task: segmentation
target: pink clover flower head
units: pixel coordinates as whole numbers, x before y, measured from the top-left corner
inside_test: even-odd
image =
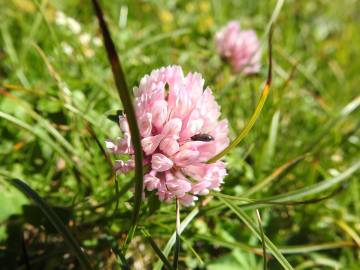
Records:
[[[215,38],[217,50],[221,57],[227,61],[231,66],[234,72],[242,72],[247,75],[257,73],[260,71],[260,61],[261,55],[260,44],[255,31],[251,30],[241,30],[239,23],[235,21],[231,21],[223,28],[217,33]]]
[[[219,189],[226,174],[225,162],[219,161],[209,164],[205,163],[224,149],[229,144],[227,120],[220,120],[220,108],[215,99],[210,88],[204,88],[204,80],[199,73],[189,73],[185,76],[180,66],[169,66],[152,71],[150,75],[145,75],[141,80],[139,86],[134,88],[135,98],[135,109],[141,136],[141,142],[144,154],[144,164],[149,166],[149,172],[144,175],[144,188],[149,191],[155,191],[161,201],[170,202],[177,197],[183,205],[189,206],[201,195],[207,195],[210,190]],[[115,168],[117,172],[125,173],[134,168],[133,151],[128,124],[125,115],[119,121],[123,134],[123,138],[116,141],[106,141],[106,147],[116,154],[129,154],[131,158],[127,161],[117,161]]]

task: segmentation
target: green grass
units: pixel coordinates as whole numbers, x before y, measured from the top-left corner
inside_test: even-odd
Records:
[[[228,175],[220,195],[216,193],[200,200],[195,208],[181,208],[181,243],[178,269],[263,269],[263,261],[267,262],[268,269],[359,269],[360,201],[359,165],[360,159],[360,100],[359,96],[360,44],[359,1],[288,1],[284,2],[275,23],[273,38],[273,80],[269,95],[258,119],[248,135],[225,158],[228,164]],[[176,216],[175,204],[160,204],[152,195],[142,202],[137,229],[132,239],[127,237],[132,225],[134,202],[132,191],[134,174],[119,177],[117,190],[111,168],[96,140],[100,142],[120,135],[118,127],[106,117],[122,108],[101,38],[101,33],[90,1],[22,0],[0,1],[0,193],[0,264],[8,269],[26,269],[22,248],[22,236],[33,269],[80,269],[76,255],[38,207],[7,183],[10,178],[21,178],[48,203],[86,253],[93,269],[147,269],[161,269],[162,263],[173,264]],[[198,71],[202,74],[222,107],[222,114],[229,119],[232,140],[238,136],[253,113],[267,77],[267,32],[277,1],[131,1],[101,1],[121,62],[129,89],[137,85],[141,77],[155,68],[171,64],[180,64],[185,71]],[[230,19],[239,20],[244,28],[254,28],[263,43],[262,71],[257,77],[234,76],[216,55],[213,40],[216,31]],[[56,20],[56,13],[60,11],[80,22],[81,30],[78,34]],[[256,210],[260,212],[267,259],[263,260],[262,235]],[[126,253],[122,248],[127,238],[129,243]],[[295,203],[313,201],[318,198],[327,199],[311,203]]]

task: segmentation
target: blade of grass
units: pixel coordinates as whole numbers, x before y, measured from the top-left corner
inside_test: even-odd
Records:
[[[272,121],[269,130],[269,136],[262,153],[262,157],[260,165],[260,169],[263,170],[267,170],[272,167],[271,166],[275,151],[276,146],[277,136],[279,129],[280,116],[280,112],[278,109],[274,114],[272,118]]]
[[[100,150],[105,159],[108,164],[111,170],[112,168],[113,170],[113,165],[112,161],[107,152],[104,148],[103,145],[98,138],[95,132],[92,128],[88,121],[87,123],[86,121],[86,128],[89,132],[93,139],[95,140],[96,144]]]
[[[266,246],[264,237],[264,233],[261,220],[260,214],[257,208],[256,211],[256,215],[258,223],[261,239],[262,248],[263,254],[263,269],[266,270],[267,268],[267,259]]]
[[[191,249],[190,250],[194,255],[201,265],[204,265],[204,262],[201,257],[192,246],[192,245],[188,240],[181,236],[181,240],[183,241],[187,248]]]
[[[226,204],[245,224],[257,237],[258,239],[262,239],[259,231],[254,224],[253,220],[241,209],[235,205],[229,200],[228,199],[220,198],[220,200]],[[287,270],[293,270],[293,268],[283,255],[281,253],[278,249],[270,240],[267,236],[264,235],[264,240],[268,248],[281,265]]]
[[[248,190],[244,192],[244,196],[248,197],[249,196],[261,190],[270,184],[279,177],[283,175],[291,169],[295,167],[301,161],[308,155],[305,154],[300,156],[299,156],[287,162],[281,166],[279,167],[272,173],[267,177],[252,187]]]
[[[134,57],[134,52],[135,52],[147,47],[148,47],[153,44],[169,38],[171,39],[175,39],[175,38],[192,32],[189,28],[184,28],[182,29],[178,29],[175,31],[168,32],[159,34],[152,36],[145,41],[137,44],[137,45],[131,48],[126,52],[125,51],[124,58]]]
[[[73,251],[76,256],[77,257],[82,268],[87,270],[92,268],[87,256],[83,251],[81,247],[77,241],[68,229],[57,215],[47,203],[33,190],[26,184],[22,181],[18,179],[13,179],[9,182],[23,193],[32,199],[35,203],[40,209],[54,227],[64,238],[66,242]]]
[[[31,87],[30,86],[29,82],[25,74],[22,66],[20,62],[19,63],[19,58],[17,54],[17,51],[14,46],[12,38],[8,30],[8,27],[5,20],[0,24],[0,31],[2,36],[3,42],[3,47],[5,51],[9,56],[11,64],[12,64],[18,79],[21,83],[21,84],[27,88]]]
[[[197,207],[193,209],[181,223],[180,226],[180,231],[179,229],[180,235],[195,217],[199,212],[199,210]],[[164,256],[168,256],[172,248],[175,243],[176,239],[176,232],[174,232],[164,248],[163,253],[166,255]],[[162,261],[159,261],[155,264],[154,269],[155,270],[161,270],[163,263]]]
[[[234,148],[245,138],[252,128],[260,115],[269,94],[271,82],[272,82],[272,35],[273,31],[271,27],[269,35],[268,44],[269,64],[268,75],[267,80],[263,89],[261,93],[260,98],[253,114],[243,129],[237,137],[231,142],[229,146],[208,161],[208,163],[213,163],[220,159],[228,153]]]
[[[336,223],[339,227],[343,230],[352,238],[359,248],[360,248],[360,237],[354,229],[352,228],[346,223],[342,220],[337,220]]]
[[[121,250],[117,245],[118,244],[114,243],[112,249],[112,250],[116,255],[118,257],[118,261],[120,266],[122,270],[129,270],[131,269],[130,266],[127,261],[124,255]]]
[[[340,241],[336,242],[329,242],[317,244],[294,245],[290,246],[279,246],[278,249],[282,254],[307,254],[311,252],[321,251],[326,250],[339,249],[348,247],[351,248],[355,246],[354,242],[348,241]],[[204,235],[194,235],[194,240],[201,240],[206,241],[215,245],[231,249],[232,250],[236,248],[262,256],[263,252],[262,248],[252,247],[242,243],[237,242],[233,242],[217,238],[216,236],[210,235],[212,236]],[[267,254],[269,255],[271,251],[267,250]]]
[[[278,17],[285,1],[286,0],[278,0],[272,14],[270,19],[266,27],[266,30],[264,34],[264,37],[270,33],[272,25],[274,24]]]
[[[146,230],[142,229],[141,230],[142,234],[143,234],[147,241],[148,241],[155,252],[159,257],[164,264],[167,269],[170,270],[174,270],[173,266],[171,264],[166,257],[166,256],[160,249],[152,238],[151,236]]]
[[[49,145],[64,158],[67,163],[72,164],[73,162],[70,156],[55,142],[45,133],[41,132],[41,130],[37,129],[32,126],[13,116],[4,112],[0,111],[0,118],[2,118],[29,132],[30,133],[39,138]]]
[[[311,185],[288,193],[269,197],[263,200],[270,200],[279,202],[286,201],[295,200],[303,198],[306,196],[319,194],[319,193],[329,189],[336,185],[337,185],[343,182],[357,171],[360,169],[360,161],[358,161],[343,172],[336,176],[327,180],[322,181],[316,184]]]
[[[180,200],[176,199],[176,236],[174,252],[173,265],[174,270],[176,270],[178,267],[178,261],[180,249],[180,211],[180,206],[179,201]]]
[[[92,0],[95,11],[103,37],[108,59],[110,63],[118,92],[123,105],[125,113],[127,117],[131,135],[131,138],[135,153],[135,182],[134,205],[132,220],[133,227],[135,228],[138,220],[142,199],[143,185],[143,158],[142,149],[140,141],[140,135],[134,108],[121,65],[115,46],[111,38],[111,36],[104,18],[102,10],[97,0]]]
[[[313,138],[311,140],[307,145],[306,149],[304,150],[307,152],[315,152],[322,147],[322,142],[327,136],[330,132],[339,122],[347,117],[357,109],[360,105],[360,96],[358,96],[352,100],[342,108],[340,112],[334,117],[330,118],[324,125],[323,129]]]
[[[219,246],[228,248],[232,250],[236,248],[240,249],[244,251],[253,253],[262,257],[263,251],[240,242],[232,242],[225,240],[219,238],[213,235],[195,235],[192,237],[196,240],[201,240],[206,241],[216,246]]]
[[[303,198],[310,195],[315,195],[320,193],[331,188],[336,185],[341,184],[357,171],[360,169],[360,160],[346,170],[338,175],[334,177],[306,187],[284,194],[268,197],[258,202],[258,203],[265,202],[263,203],[270,202],[283,202],[295,200]],[[251,200],[247,198],[239,197],[239,200],[244,200],[244,199]],[[232,197],[228,195],[222,194],[218,196],[224,196]],[[218,195],[218,193],[213,193],[214,196]]]
[[[323,197],[300,201],[280,201],[265,199],[261,200],[257,200],[234,196],[218,193],[212,193],[213,196],[237,201],[243,201],[248,203],[237,205],[243,209],[247,209],[251,208],[251,209],[256,206],[266,205],[285,206],[291,206],[309,204],[317,203],[323,201],[332,197],[336,195],[340,192],[345,189],[345,186],[341,185],[341,186],[332,192],[330,194]]]

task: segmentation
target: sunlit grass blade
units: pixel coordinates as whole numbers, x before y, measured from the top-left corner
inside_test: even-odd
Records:
[[[182,28],[184,29],[176,29],[176,31],[174,31],[163,33],[158,34],[151,37],[131,48],[126,52],[124,53],[124,57],[127,58],[133,57],[134,53],[153,44],[164,40],[169,38],[173,39],[189,33],[191,33],[191,29],[187,28]]]
[[[268,140],[267,141],[262,152],[262,157],[261,161],[260,166],[261,171],[271,168],[272,161],[275,153],[276,144],[279,130],[280,115],[280,111],[279,110],[274,113],[272,120],[269,130]]]
[[[247,196],[247,197],[261,190],[272,183],[274,181],[297,165],[301,161],[306,157],[306,154],[297,157],[287,162],[273,171],[271,174],[246,191],[244,192],[243,196]]]
[[[322,144],[322,141],[326,138],[329,133],[339,122],[347,117],[356,110],[360,107],[360,96],[358,96],[344,106],[336,116],[331,118],[324,124],[322,129],[316,136],[311,138],[311,140],[307,145],[305,151],[310,152],[308,151],[314,152],[321,148]]]
[[[241,209],[235,205],[229,200],[228,199],[220,198],[220,200],[226,204],[245,224],[257,237],[257,238],[261,240],[261,234],[257,228],[256,227],[253,220]],[[293,268],[283,255],[281,253],[275,245],[264,235],[264,240],[268,248],[281,265],[287,270],[293,270]]]
[[[311,243],[303,245],[281,246],[277,247],[279,251],[283,254],[307,254],[313,252],[328,250],[337,249],[348,248],[352,248],[356,245],[350,241],[338,241],[336,242],[330,242],[313,244]],[[218,246],[233,249],[237,248],[244,251],[253,253],[262,257],[263,253],[263,249],[256,247],[252,247],[243,243],[224,240],[212,235],[213,236],[207,235],[194,235],[194,239],[198,240],[202,240]],[[272,253],[267,250],[267,254],[269,255]]]
[[[151,236],[146,230],[142,229],[141,231],[147,240],[148,241],[155,252],[159,257],[165,266],[168,270],[174,270],[173,266],[171,264],[164,253],[161,250],[157,245],[154,240],[153,240]]]
[[[360,237],[357,232],[346,223],[342,220],[337,220],[336,223],[339,227],[347,233],[354,241],[357,245],[359,249],[360,247]]]
[[[92,268],[92,267],[87,256],[83,251],[81,247],[77,241],[66,226],[65,226],[61,220],[48,204],[33,190],[26,184],[22,181],[18,179],[13,179],[9,182],[26,195],[31,198],[34,202],[40,209],[54,227],[63,237],[66,242],[73,251],[76,256],[77,257],[82,268],[87,270]]]
[[[143,158],[142,149],[140,141],[140,135],[134,108],[130,94],[117,52],[104,18],[102,10],[97,0],[92,0],[95,11],[103,37],[108,59],[110,63],[118,92],[123,105],[125,113],[127,117],[131,135],[131,138],[135,153],[135,192],[134,196],[135,200],[132,221],[133,226],[135,227],[138,219],[142,200],[143,184]]]
[[[326,180],[320,182],[294,191],[279,195],[266,198],[263,200],[269,200],[281,202],[282,201],[288,201],[300,199],[310,195],[314,195],[318,194],[335,186],[342,183],[360,169],[360,160],[350,167],[343,172],[336,176]]]
[[[179,233],[180,231],[180,235],[195,217],[199,212],[199,210],[198,208],[194,208],[181,223],[180,226]],[[168,256],[170,252],[176,241],[176,232],[174,232],[164,248],[163,252],[165,256]],[[159,261],[155,264],[154,269],[155,270],[161,270],[163,263],[162,261]]]
[[[284,3],[285,3],[285,0],[277,0],[276,6],[275,7],[273,11],[270,19],[268,23],[267,22],[266,30],[264,34],[264,36],[268,35],[271,30],[272,25],[274,24],[278,17],[280,13]]]
[[[263,269],[266,270],[267,268],[267,259],[266,246],[264,237],[264,233],[262,225],[261,218],[259,211],[256,208],[256,215],[258,222],[259,229],[261,238],[261,241],[263,253]]]
[[[270,91],[270,87],[272,80],[272,32],[273,32],[272,28],[269,34],[268,45],[269,62],[268,75],[267,80],[263,89],[261,93],[260,98],[253,114],[250,118],[248,122],[238,136],[231,142],[229,146],[208,161],[208,163],[213,163],[220,159],[228,153],[234,148],[245,138],[252,128],[260,115],[268,96]]]
[[[268,197],[261,200],[253,200],[248,198],[242,197],[233,196],[219,193],[212,193],[214,196],[228,200],[235,200],[244,202],[248,202],[241,205],[242,209],[249,209],[258,208],[265,205],[271,204],[278,205],[292,205],[314,203],[332,197],[345,188],[344,186],[341,186],[329,195],[320,198],[310,199],[306,201],[295,201],[311,195],[315,195],[327,190],[344,182],[351,176],[360,169],[360,161],[358,161],[345,171],[334,177],[323,181],[294,191],[279,195]]]
[[[234,196],[218,193],[212,193],[214,197],[224,198],[229,200],[238,201],[243,201],[247,203],[241,204],[236,204],[243,209],[247,209],[251,208],[252,209],[257,206],[260,207],[265,205],[282,206],[290,206],[301,205],[318,203],[333,197],[345,189],[345,186],[341,186],[329,194],[325,196],[301,201],[279,201],[267,199],[257,200]]]

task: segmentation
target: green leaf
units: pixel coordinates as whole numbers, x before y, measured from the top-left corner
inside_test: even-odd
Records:
[[[271,163],[273,159],[275,151],[276,146],[277,136],[279,129],[280,115],[280,111],[276,111],[273,116],[271,124],[269,130],[269,134],[268,139],[265,145],[264,149],[262,153],[261,165],[260,165],[262,170],[266,170],[271,167]]]
[[[166,268],[170,270],[174,270],[173,266],[171,264],[168,260],[166,256],[157,245],[153,239],[152,238],[150,234],[144,229],[141,230],[141,231],[145,237],[147,241],[148,241],[155,252],[159,257],[160,259],[164,264]]]
[[[334,186],[339,184],[343,182],[353,174],[360,169],[360,161],[358,161],[345,171],[334,177],[306,187],[290,192],[285,194],[269,197],[263,200],[270,200],[279,202],[286,201],[295,200],[303,198],[306,196],[318,194],[333,187]]]
[[[107,24],[104,18],[102,10],[97,0],[92,0],[95,11],[103,37],[108,59],[111,65],[112,71],[120,98],[121,99],[128,122],[135,154],[135,191],[134,195],[135,201],[133,213],[132,222],[134,229],[130,231],[134,231],[138,220],[142,200],[143,184],[143,157],[140,139],[140,135],[135,112],[129,90],[126,82],[124,73],[113,41],[112,40]]]
[[[78,258],[79,262],[83,269],[88,270],[92,268],[87,256],[83,251],[81,247],[68,228],[64,224],[51,207],[33,190],[26,184],[22,181],[18,179],[13,179],[9,182],[23,193],[32,199],[38,207],[42,210],[43,214],[47,217],[56,230],[63,236],[66,242],[73,251],[77,258]]]
[[[251,231],[255,234],[257,238],[261,240],[261,234],[255,224],[256,224],[244,211],[232,203],[230,200],[222,198],[218,198],[222,201],[240,218]],[[283,255],[281,253],[278,249],[270,240],[265,234],[264,236],[264,240],[268,248],[281,265],[287,270],[293,270],[293,268]]]
[[[181,223],[180,226],[180,231],[179,229],[180,235],[195,217],[199,212],[199,210],[198,208],[194,208]],[[165,256],[168,256],[172,248],[176,241],[176,232],[174,232],[164,248],[163,252]],[[161,270],[163,263],[162,261],[159,261],[155,264],[154,269],[155,270]]]

